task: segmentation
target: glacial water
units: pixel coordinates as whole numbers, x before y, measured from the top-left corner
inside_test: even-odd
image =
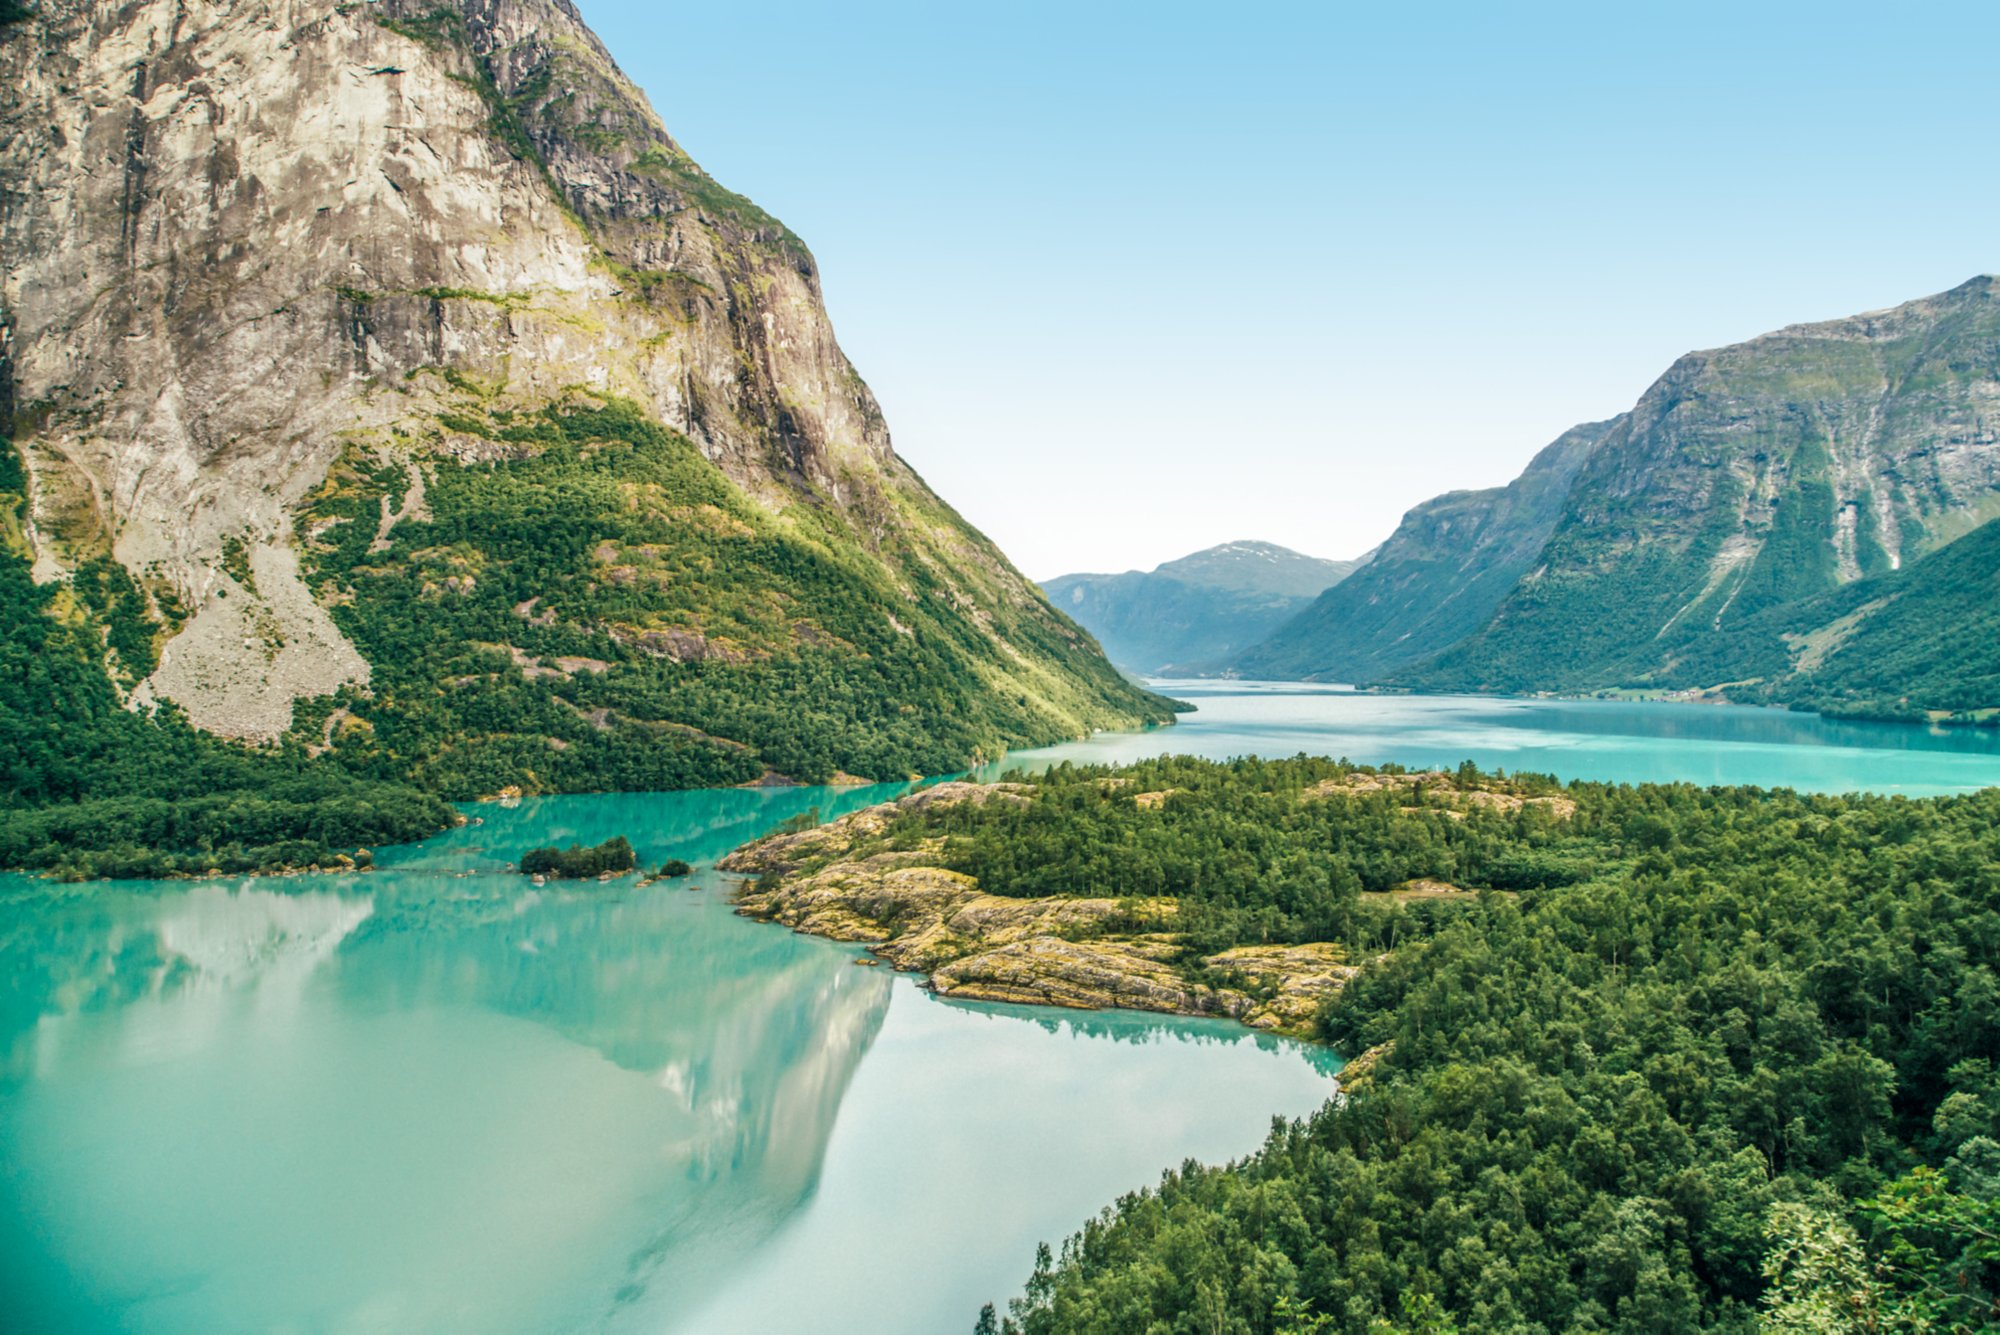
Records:
[[[969,1329],[979,1303],[1017,1291],[1039,1240],[1057,1243],[1094,1211],[1185,1158],[1224,1160],[1254,1148],[1274,1115],[1303,1116],[1332,1092],[1333,1054],[1207,1022],[945,1003],[838,946],[733,917],[714,858],[810,806],[829,816],[894,794],[887,787],[541,799],[473,809],[480,822],[412,849],[386,850],[370,875],[76,887],[0,877],[0,1330],[15,1331],[366,1331],[921,1332]],[[1683,706],[1376,697],[1318,688],[1172,683],[1167,689],[1202,706],[1177,727],[1029,753],[1010,762],[1309,751],[1418,765],[1478,763],[1588,778],[1726,781],[1926,794],[2000,783],[2000,743],[1992,735],[1831,723],[1776,712]],[[536,888],[503,868],[526,847],[622,834],[652,863],[679,856],[703,867],[689,881]]]
[[[1194,680],[1150,682],[1155,690],[1198,707],[1174,726],[1017,753],[985,771],[988,775],[1060,762],[1122,762],[1160,754],[1191,754],[1213,759],[1311,754],[1418,767],[1452,767],[1469,758],[1485,769],[1554,774],[1563,779],[1753,785],[1819,792],[1869,791],[1910,796],[1934,796],[2000,785],[2000,730],[1825,720],[1814,714],[1771,709],[1656,702],[1380,695],[1334,686]]]
[[[0,878],[0,1331],[743,1332],[969,1329],[978,1304],[1018,1290],[1040,1240],[1058,1241],[1091,1212],[1188,1156],[1223,1160],[1255,1147],[1275,1114],[1304,1116],[1330,1095],[1333,1054],[1211,1022],[947,1004],[843,947],[734,917],[713,872],[679,882],[537,887],[502,868],[528,846],[629,834],[651,864],[673,856],[704,863],[811,805],[830,815],[894,794],[895,789],[700,793],[531,800],[413,850],[387,850],[369,875],[72,887]]]

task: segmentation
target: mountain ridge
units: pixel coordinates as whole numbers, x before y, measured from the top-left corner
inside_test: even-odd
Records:
[[[1796,324],[1745,342],[1679,357],[1626,414],[1572,431],[1561,469],[1550,446],[1508,488],[1447,494],[1412,509],[1374,563],[1231,664],[1242,675],[1290,676],[1439,691],[1692,694],[1892,717],[1982,717],[2000,706],[2000,688],[1967,686],[1920,666],[1926,650],[1891,644],[1889,625],[1945,654],[1978,646],[2000,618],[1960,587],[2000,559],[1986,530],[2000,513],[2000,296],[1988,275],[1945,292],[1854,317]],[[1502,517],[1502,499],[1530,491],[1534,502]]]
[[[1367,566],[1328,590],[1293,619],[1229,664],[1237,675],[1365,683],[1428,657],[1462,638],[1496,607],[1514,582],[1527,571],[1553,528],[1568,483],[1616,420],[1576,426],[1538,453],[1519,478],[1503,487],[1446,493],[1411,509]]]
[[[1657,381],[1579,472],[1537,571],[1517,585],[1484,628],[1399,681],[1443,689],[1702,689],[1733,686],[1736,697],[1806,702],[1814,694],[1783,636],[1814,634],[1813,607],[1839,591],[1917,565],[2000,514],[2000,303],[1992,278],[1982,276],[1941,294],[1847,319],[1798,325],[1738,345],[1684,356]]]
[[[415,778],[457,798],[499,791],[648,787],[950,770],[1013,747],[1168,719],[1169,708],[1120,679],[1089,638],[895,455],[881,409],[832,334],[811,253],[781,222],[711,179],[675,141],[567,0],[294,1],[252,12],[49,0],[0,32],[1,412],[21,481],[0,536],[35,578],[22,615],[62,623],[123,704],[171,725],[287,750],[372,781]],[[1,702],[29,729],[49,703],[32,694]]]
[[[1348,562],[1310,557],[1278,545],[1255,540],[1239,540],[1213,546],[1144,571],[1059,576],[1043,583],[1050,598],[1098,637],[1113,660],[1137,672],[1158,675],[1200,673],[1275,629],[1325,588],[1347,578],[1371,559],[1372,553]]]

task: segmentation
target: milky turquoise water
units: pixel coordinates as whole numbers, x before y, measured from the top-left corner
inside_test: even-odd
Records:
[[[690,882],[538,889],[501,868],[527,846],[630,834],[647,860],[707,861],[812,804],[829,816],[901,790],[700,793],[529,801],[415,850],[387,851],[371,875],[67,888],[14,878],[0,881],[0,1331],[873,1331],[967,1329],[979,1303],[1018,1290],[1040,1239],[1058,1240],[1097,1208],[1187,1156],[1224,1159],[1254,1148],[1274,1114],[1305,1115],[1330,1094],[1333,1055],[1215,1023],[945,1004],[889,971],[855,966],[857,951],[734,917],[712,872]]]
[[[1092,1212],[1187,1157],[1221,1161],[1255,1148],[1273,1115],[1303,1116],[1330,1094],[1333,1055],[1207,1022],[940,1003],[907,979],[853,964],[856,951],[733,917],[712,860],[778,821],[815,805],[830,816],[899,792],[884,788],[556,798],[474,810],[482,822],[413,849],[384,851],[371,875],[77,887],[0,877],[0,1330],[20,1331],[904,1332],[968,1329],[979,1303],[1017,1291],[1040,1239],[1056,1243]],[[1708,708],[1376,697],[1313,689],[1174,684],[1203,708],[1175,729],[1098,739],[1016,759],[1319,752],[1420,765],[1478,763],[1596,778],[1671,778],[1931,793],[2000,782],[2000,747],[1992,736],[1824,723],[1802,716]],[[704,866],[690,882],[538,889],[503,869],[524,847],[623,834],[652,862],[677,856]]]
[[[1153,688],[1200,707],[1176,726],[1019,753],[989,771],[1061,761],[1126,761],[1164,753],[1187,753],[1217,759],[1243,755],[1285,756],[1303,753],[1421,766],[1455,766],[1468,757],[1484,768],[1553,773],[1565,779],[1785,786],[1818,792],[1871,791],[1919,797],[2000,785],[2000,730],[1826,721],[1816,715],[1778,710],[1685,704],[1366,694],[1340,687],[1207,681],[1162,681]]]

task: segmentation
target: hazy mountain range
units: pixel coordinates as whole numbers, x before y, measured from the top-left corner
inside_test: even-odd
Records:
[[[1093,633],[1114,662],[1137,673],[1159,675],[1212,670],[1265,638],[1311,604],[1317,595],[1351,576],[1368,558],[1342,561],[1313,558],[1268,542],[1240,541],[1216,546],[1147,570],[1114,574],[1070,574],[1045,582],[1044,588],[1053,603]]]

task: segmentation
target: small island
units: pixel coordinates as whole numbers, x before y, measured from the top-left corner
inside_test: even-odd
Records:
[[[566,850],[551,846],[529,850],[520,860],[519,869],[523,874],[552,879],[586,879],[632,872],[636,866],[636,853],[626,836],[617,836],[589,849],[574,843]]]

